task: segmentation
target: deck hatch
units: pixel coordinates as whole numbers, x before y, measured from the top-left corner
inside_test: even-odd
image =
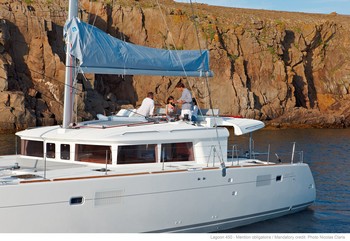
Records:
[[[33,174],[22,174],[18,175],[15,175],[11,176],[12,178],[21,179],[30,179],[37,178],[41,178],[43,177]]]

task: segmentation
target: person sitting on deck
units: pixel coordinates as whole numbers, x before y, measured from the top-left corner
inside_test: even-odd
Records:
[[[169,96],[167,99],[167,102],[165,110],[166,118],[171,120],[175,120],[173,119],[176,118],[176,113],[177,111],[173,96]]]
[[[196,122],[198,117],[198,111],[199,109],[195,98],[192,98],[192,102],[193,104],[191,110],[191,121]]]
[[[153,92],[148,92],[147,96],[142,102],[141,106],[136,111],[139,115],[147,117],[155,115],[154,114],[154,108],[155,106],[153,98],[154,98]]]

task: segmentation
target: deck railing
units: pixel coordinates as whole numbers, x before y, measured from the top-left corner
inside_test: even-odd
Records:
[[[242,153],[242,151],[239,151],[239,145],[235,144],[233,144],[228,147],[228,151],[227,161],[231,160],[233,166],[233,163],[235,160],[238,166],[240,160],[245,160],[250,158],[254,159],[258,159],[262,161],[266,161],[268,164],[270,161],[271,151],[270,144],[268,144],[267,151],[263,152],[253,150]],[[292,152],[278,152],[274,153],[276,160],[271,162],[284,163],[288,162],[293,163],[303,163],[303,151],[296,151],[295,147],[297,143],[293,142]]]

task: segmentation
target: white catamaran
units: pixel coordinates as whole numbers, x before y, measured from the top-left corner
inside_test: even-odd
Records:
[[[233,127],[235,135],[249,134],[265,126],[261,121],[239,118],[201,115],[195,125],[188,121],[177,121],[173,122],[148,120],[143,117],[111,116],[72,125],[72,86],[77,72],[132,75],[181,76],[210,76],[208,51],[175,51],[154,49],[134,45],[115,39],[94,27],[82,22],[77,18],[78,2],[70,0],[69,18],[65,27],[65,37],[67,44],[65,100],[63,126],[41,127],[21,131],[16,134],[20,139],[21,154],[0,157],[0,232],[121,232],[125,233],[146,232],[211,232],[235,227],[292,213],[305,209],[314,202],[316,193],[313,177],[308,165],[302,162],[276,163],[254,159],[252,148],[246,157],[226,153],[232,151],[228,147],[229,129]]]

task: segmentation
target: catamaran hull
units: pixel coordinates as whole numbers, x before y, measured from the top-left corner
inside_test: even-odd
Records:
[[[111,171],[106,177],[97,177],[62,179],[54,179],[44,182],[23,183],[16,185],[0,185],[0,232],[121,232],[125,233],[152,232],[211,232],[235,227],[292,213],[307,208],[315,199],[315,184],[309,168],[307,164],[300,163],[290,165],[274,165],[227,168],[225,177],[221,169],[181,170],[170,172],[144,173],[145,174],[112,176]]]

